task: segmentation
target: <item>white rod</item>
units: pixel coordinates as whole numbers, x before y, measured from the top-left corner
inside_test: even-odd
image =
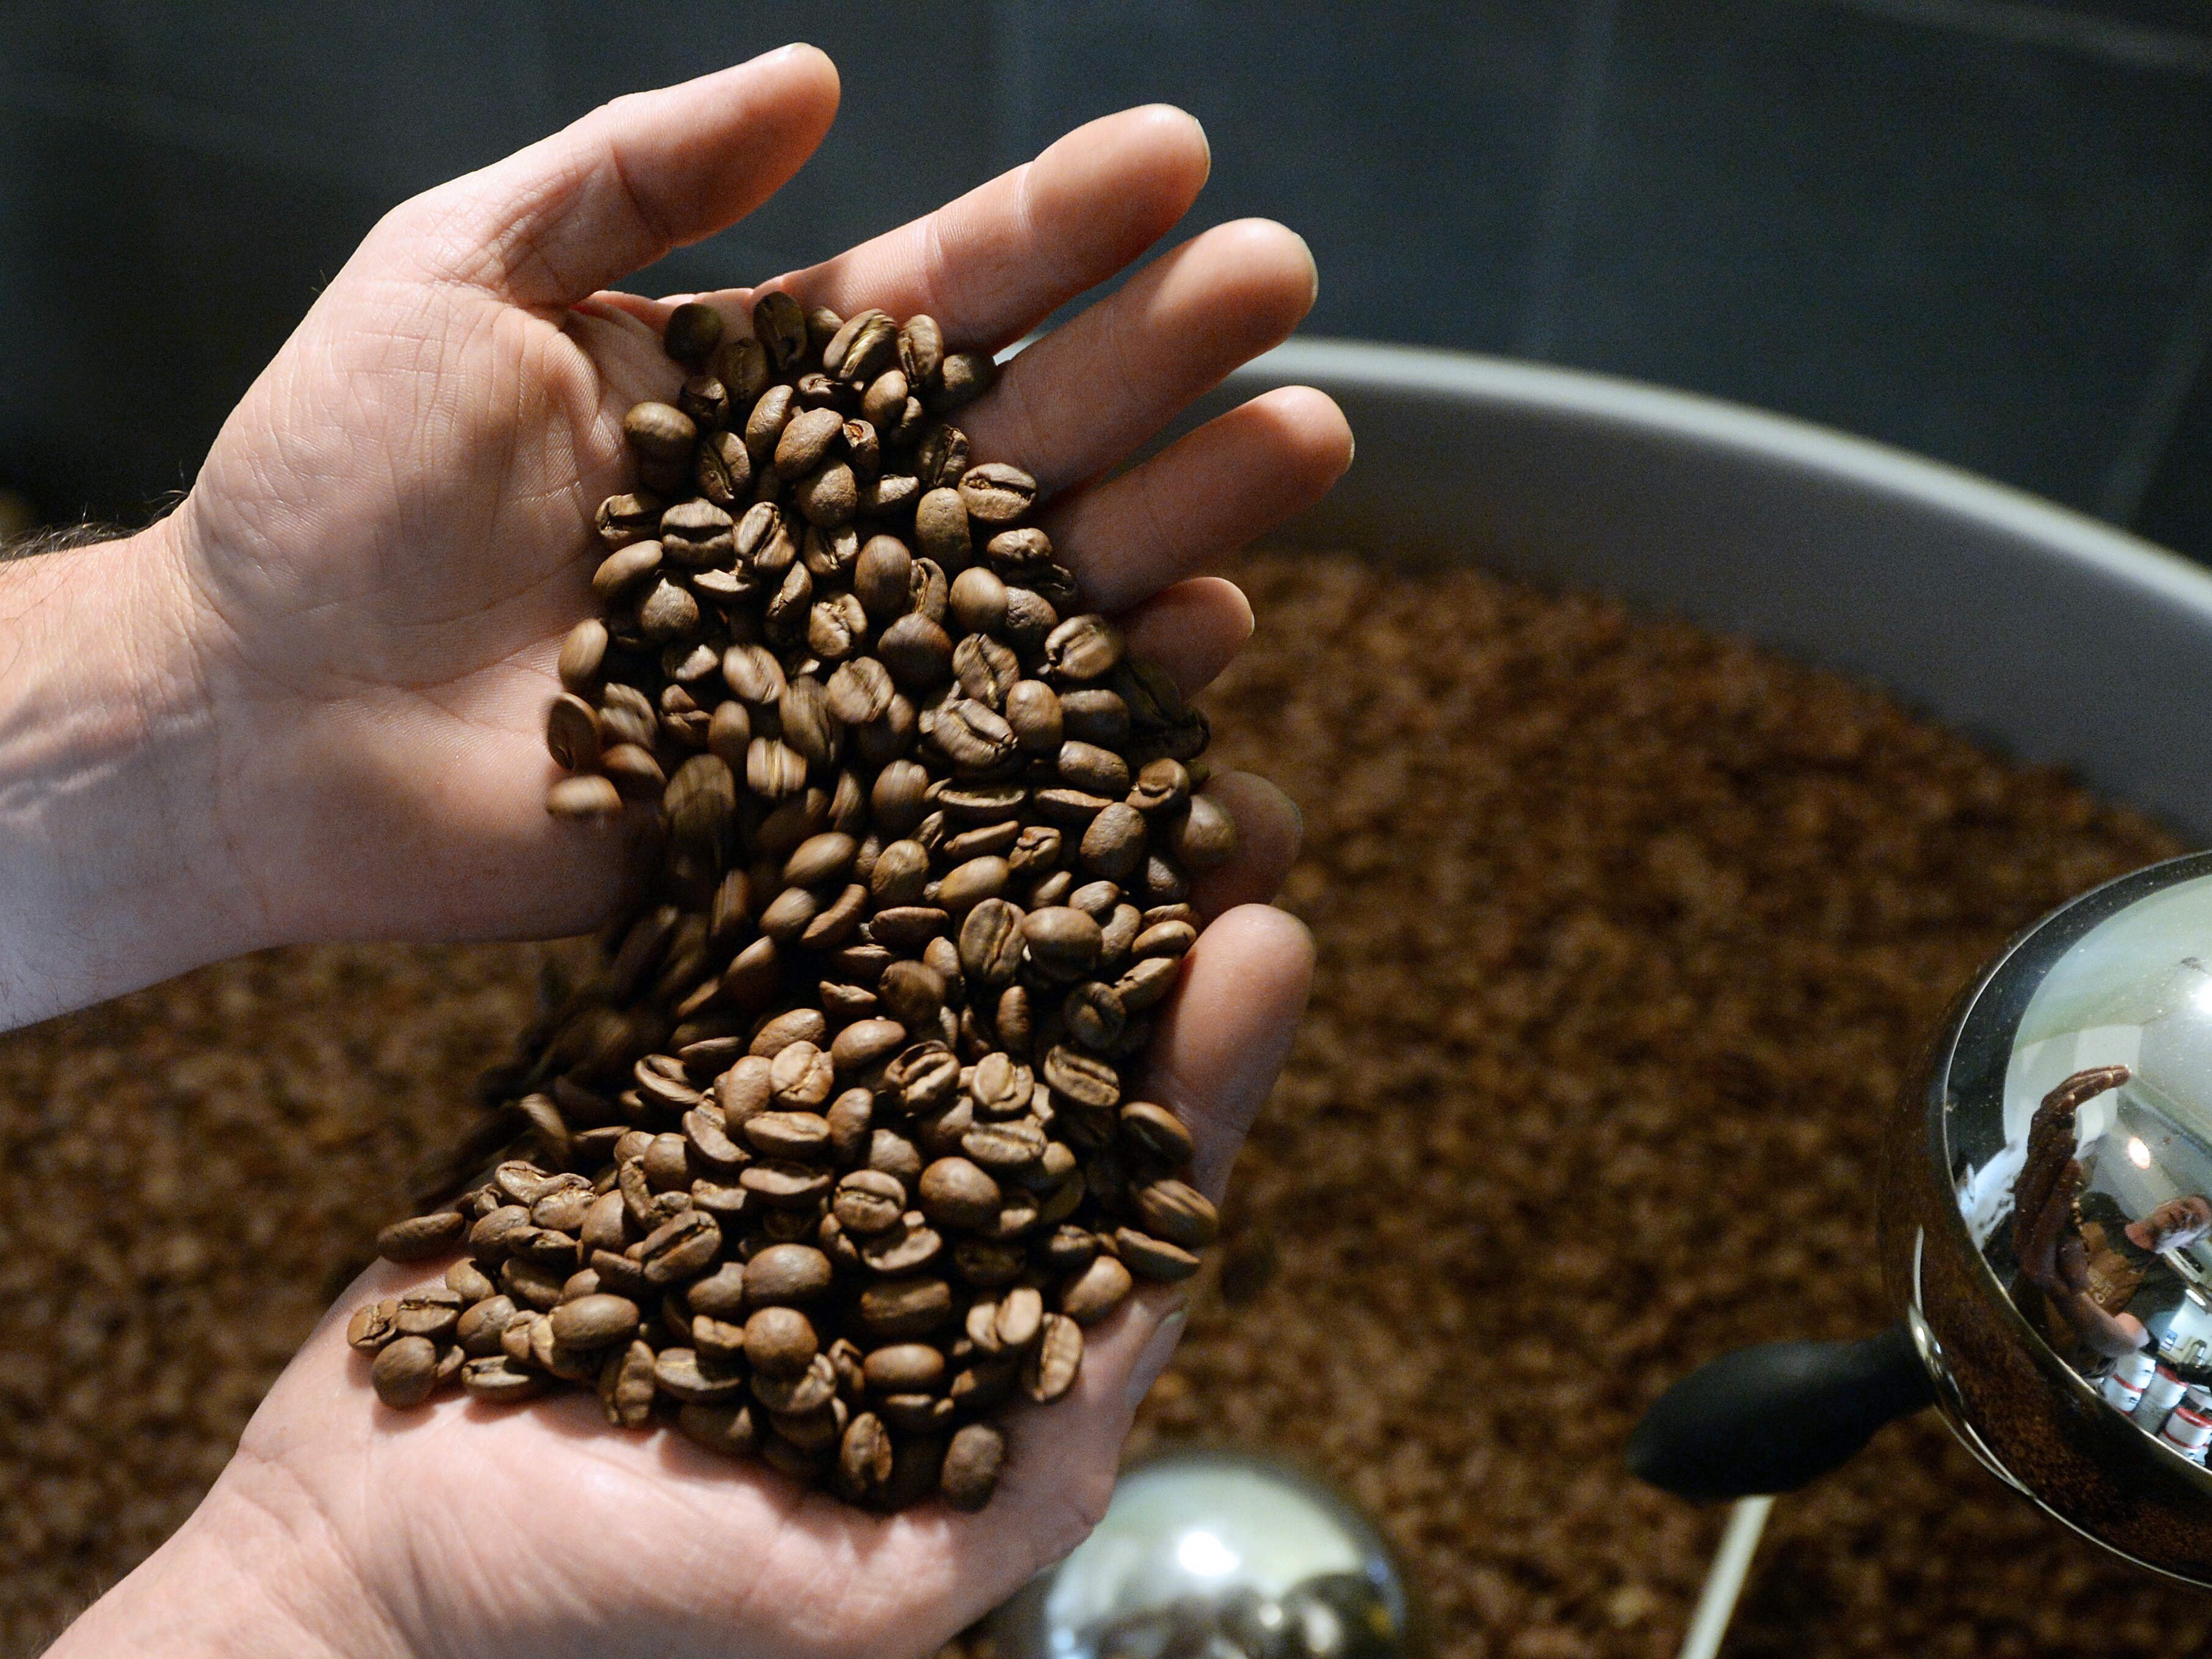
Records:
[[[1740,1498],[1732,1508],[1728,1524],[1705,1582],[1678,1659],[1716,1659],[1775,1500],[1771,1495]]]

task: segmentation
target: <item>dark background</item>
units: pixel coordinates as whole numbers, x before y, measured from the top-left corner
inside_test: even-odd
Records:
[[[845,75],[845,115],[821,153],[784,196],[733,232],[675,257],[640,284],[655,292],[759,280],[910,216],[1026,156],[1080,119],[1133,101],[1173,100],[1204,119],[1216,164],[1194,225],[1258,212],[1306,234],[1324,277],[1310,331],[1518,355],[1689,387],[1822,421],[1986,472],[2212,559],[2212,12],[2184,0],[1491,0],[1474,4],[1340,5],[1320,0],[944,0],[927,6],[742,0],[539,0],[413,5],[0,0],[0,478],[50,520],[136,516],[188,481],[224,413],[363,232],[396,200],[534,138],[616,93],[684,77],[797,37],[824,46]]]

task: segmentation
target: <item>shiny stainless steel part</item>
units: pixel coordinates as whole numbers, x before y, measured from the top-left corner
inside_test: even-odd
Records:
[[[1315,1480],[1276,1461],[1227,1450],[1185,1449],[1160,1454],[1124,1472],[1107,1514],[1091,1538],[991,1617],[990,1633],[1005,1659],[1396,1659],[1422,1648],[1405,1581],[1376,1528],[1340,1497]]]
[[[2126,1066],[2129,1080],[2082,1104],[2075,1116],[2075,1149],[2087,1181],[2081,1202],[2137,1220],[2167,1199],[2212,1192],[2212,854],[2196,854],[2141,870],[2085,894],[2021,933],[1956,1003],[1893,1124],[1882,1207],[1885,1275],[1949,1422],[1978,1458],[2058,1519],[2139,1565],[2193,1583],[2212,1586],[2212,1475],[2101,1397],[2095,1380],[2105,1364],[2082,1346],[2040,1291],[2020,1280],[2012,1251],[2012,1195],[2037,1103],[2063,1078],[2094,1066]],[[2150,1334],[2172,1352],[2212,1331],[2212,1307],[2182,1273],[2178,1305],[2150,1320]],[[2197,1269],[2212,1267],[2212,1243],[2189,1247]]]

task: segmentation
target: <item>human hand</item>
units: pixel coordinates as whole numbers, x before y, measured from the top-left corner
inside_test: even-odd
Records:
[[[679,87],[617,100],[538,145],[398,207],[373,230],[227,422],[195,486],[173,516],[128,543],[0,568],[0,623],[14,622],[18,652],[0,684],[0,901],[15,922],[0,949],[0,1025],[36,1018],[269,943],[360,938],[540,936],[585,930],[609,912],[623,880],[619,836],[547,818],[543,724],[560,639],[590,608],[596,503],[630,481],[619,419],[635,400],[672,393],[679,374],[649,337],[668,307],[596,290],[744,215],[797,171],[835,113],[836,76],[821,53],[796,46]],[[1097,605],[1191,690],[1212,678],[1249,631],[1249,609],[1226,582],[1183,579],[1322,495],[1350,459],[1343,416],[1321,393],[1290,388],[1254,400],[1123,477],[1092,483],[1234,367],[1285,337],[1311,305],[1315,276],[1303,242],[1279,226],[1252,221],[1205,232],[1021,355],[962,419],[978,454],[1026,467],[1048,492],[1042,521]],[[1097,121],[938,213],[777,283],[812,305],[934,314],[952,348],[1000,349],[1140,254],[1188,209],[1207,170],[1204,137],[1187,115],[1153,107]],[[1279,842],[1295,831],[1288,805],[1254,780],[1220,782],[1248,842]],[[1267,896],[1235,875],[1214,883],[1220,896]],[[750,292],[710,295],[742,316]]]
[[[614,846],[544,817],[541,721],[558,639],[586,608],[592,506],[625,479],[620,414],[676,379],[651,336],[666,306],[602,295],[567,312],[487,292],[483,273],[404,276],[392,248],[467,242],[503,251],[501,282],[542,277],[620,234],[632,264],[730,217],[732,185],[686,206],[679,184],[751,133],[772,185],[819,135],[827,65],[799,52],[628,104],[388,219],[318,308],[407,317],[378,343],[313,316],[241,409],[167,537],[132,554],[188,574],[195,620],[222,624],[192,648],[226,731],[253,738],[223,782],[240,802],[279,783],[271,823],[226,818],[278,935],[558,930],[592,918],[620,880]],[[867,1516],[663,1434],[615,1435],[581,1397],[503,1413],[455,1399],[403,1418],[375,1405],[336,1318],[325,1321],[272,1393],[201,1512],[56,1650],[528,1653],[742,1651],[782,1656],[927,1650],[1079,1539],[1104,1504],[1130,1412],[1173,1343],[1176,1292],[1151,1289],[1094,1333],[1072,1398],[1013,1422],[1008,1472],[987,1511]],[[1243,599],[1226,582],[1178,580],[1321,492],[1349,456],[1340,416],[1318,393],[1277,392],[1218,421],[1125,477],[1082,487],[1237,362],[1286,333],[1312,297],[1310,263],[1287,232],[1243,225],[1202,236],[1016,361],[963,421],[980,453],[1015,459],[1057,494],[1045,521],[1097,605],[1124,613],[1132,638],[1192,688],[1212,678],[1249,629]],[[942,214],[782,283],[811,303],[933,313],[954,345],[999,345],[1147,246],[1187,205],[1204,173],[1203,143],[1184,117],[1148,110],[1099,123]],[[1243,1128],[1268,1090],[1303,1002],[1311,949],[1297,924],[1265,908],[1296,845],[1295,813],[1264,784],[1228,775],[1210,786],[1239,819],[1241,853],[1195,895],[1209,917],[1143,1085],[1199,1134],[1198,1182],[1218,1196]],[[379,1267],[346,1300],[398,1291],[422,1275]],[[574,175],[621,144],[624,190]],[[343,422],[316,423],[318,400],[356,383]],[[511,175],[532,158],[568,179],[565,191]],[[597,210],[618,222],[577,246],[572,222]],[[690,124],[715,134],[672,149],[665,130]],[[658,224],[622,222],[641,200],[659,202]],[[562,288],[620,274],[603,259]],[[380,467],[371,430],[400,458]]]
[[[858,1510],[767,1469],[702,1452],[670,1430],[611,1431],[592,1393],[497,1407],[449,1394],[414,1412],[392,1412],[375,1401],[366,1359],[346,1345],[343,1313],[368,1300],[436,1281],[435,1267],[374,1267],[324,1320],[254,1415],[234,1461],[182,1531],[68,1632],[49,1659],[209,1653],[586,1659],[613,1652],[773,1659],[899,1659],[928,1653],[1081,1539],[1104,1507],[1134,1406],[1167,1358],[1181,1323],[1179,1288],[1150,1285],[1089,1334],[1076,1387],[1057,1403],[1011,1414],[1007,1461],[995,1498],[981,1513],[957,1514],[939,1501],[887,1516]],[[1310,952],[1302,927],[1279,911],[1248,904],[1212,921],[1191,953],[1186,981],[1152,1054],[1143,1091],[1189,1123],[1200,1147],[1193,1180],[1218,1200],[1235,1150],[1281,1063],[1305,994]]]

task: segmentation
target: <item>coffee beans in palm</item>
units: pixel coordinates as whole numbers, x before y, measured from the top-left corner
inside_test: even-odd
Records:
[[[481,1403],[522,1402],[567,1387],[594,1392],[612,1429],[666,1424],[711,1451],[748,1457],[868,1507],[895,1508],[936,1493],[962,1510],[988,1502],[1007,1449],[995,1419],[1015,1401],[1057,1401],[1075,1389],[1085,1336],[1141,1283],[1187,1278],[1218,1229],[1212,1205],[1188,1180],[1194,1143],[1176,1115],[1131,1087],[1198,927],[1188,879],[1234,854],[1234,821],[1203,792],[1207,723],[1107,617],[1081,611],[1077,582],[1035,519],[1041,488],[1021,467],[977,455],[949,416],[990,386],[988,355],[950,350],[933,319],[809,313],[775,293],[739,336],[709,307],[678,307],[664,343],[688,376],[675,400],[640,403],[623,422],[636,480],[598,508],[597,615],[569,635],[546,726],[556,818],[641,817],[653,833],[644,897],[604,936],[604,956],[495,1080],[509,1154],[443,1206],[386,1229],[381,1253],[409,1263],[459,1252],[441,1287],[360,1309],[347,1330],[387,1407],[416,1407],[451,1384]]]

